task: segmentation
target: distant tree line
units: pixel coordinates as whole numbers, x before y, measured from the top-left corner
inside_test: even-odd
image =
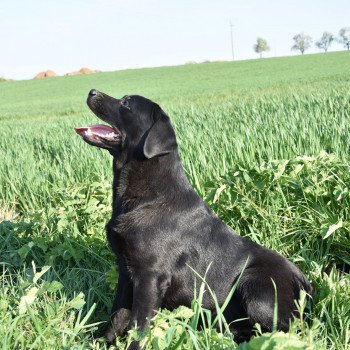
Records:
[[[350,27],[345,27],[339,30],[338,37],[335,37],[332,33],[325,31],[322,36],[315,44],[315,46],[327,52],[329,48],[333,42],[337,42],[341,44],[348,50],[350,50]],[[311,37],[305,33],[301,33],[293,36],[294,44],[290,50],[298,51],[302,54],[311,47],[313,41]],[[255,52],[259,54],[261,59],[263,52],[269,52],[270,48],[266,40],[258,36],[256,44],[255,43],[253,47]]]

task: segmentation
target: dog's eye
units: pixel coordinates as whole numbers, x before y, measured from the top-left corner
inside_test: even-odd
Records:
[[[130,97],[127,96],[123,98],[120,103],[122,107],[123,107],[129,110],[131,109],[130,106]]]

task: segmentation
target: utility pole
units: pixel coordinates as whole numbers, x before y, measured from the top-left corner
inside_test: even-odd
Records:
[[[232,60],[233,62],[234,60],[234,54],[233,39],[233,25],[231,20],[230,22],[230,32],[231,44]]]

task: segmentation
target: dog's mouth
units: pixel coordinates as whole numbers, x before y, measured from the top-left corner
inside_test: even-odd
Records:
[[[110,144],[121,144],[121,134],[117,128],[101,124],[94,125],[79,127],[75,128],[76,133],[83,137],[83,139],[89,141],[106,142]]]
[[[93,89],[88,93],[87,103],[89,107],[95,115],[103,121],[110,125],[98,124],[86,126],[78,127],[75,128],[76,133],[80,135],[86,142],[92,145],[103,148],[114,148],[114,146],[122,144],[122,134],[118,128],[111,123],[107,112],[106,114],[105,107],[106,103],[108,105],[113,104],[114,100],[113,98],[98,91]]]

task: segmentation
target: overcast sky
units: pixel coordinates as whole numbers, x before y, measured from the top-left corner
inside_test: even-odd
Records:
[[[41,70],[51,69],[60,74],[76,70],[84,66],[101,70],[114,70],[126,68],[182,64],[190,60],[198,61],[211,60],[231,60],[231,52],[229,20],[233,22],[234,51],[235,59],[246,59],[258,57],[252,48],[258,36],[265,38],[272,49],[266,56],[281,56],[295,54],[290,49],[293,44],[292,36],[303,31],[312,36],[315,42],[325,30],[338,34],[340,27],[350,27],[350,0],[269,0],[215,0],[77,0],[0,0],[0,76],[17,79],[31,78]],[[330,50],[342,50],[341,45],[335,43]],[[314,47],[307,52],[320,52]]]

